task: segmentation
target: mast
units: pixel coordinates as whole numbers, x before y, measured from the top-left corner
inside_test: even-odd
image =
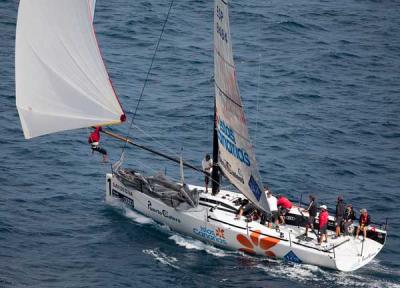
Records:
[[[212,180],[212,194],[215,195],[219,192],[220,180],[220,171],[218,163],[219,146],[218,143],[217,122],[216,99],[215,101],[214,99],[214,106],[213,137],[213,166],[211,178]]]

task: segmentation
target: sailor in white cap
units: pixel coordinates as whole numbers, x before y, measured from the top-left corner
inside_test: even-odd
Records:
[[[363,240],[367,239],[366,238],[367,230],[367,226],[370,224],[371,220],[369,215],[368,214],[367,209],[364,208],[360,210],[360,214],[361,213],[359,220],[359,226],[357,227],[357,231],[356,236],[358,240],[360,231],[363,231],[363,236],[364,236]]]

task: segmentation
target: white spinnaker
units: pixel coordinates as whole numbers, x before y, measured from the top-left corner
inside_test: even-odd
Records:
[[[94,20],[95,10],[96,4],[96,0],[90,0],[89,3],[90,9],[92,13],[92,20]]]
[[[16,72],[16,102],[25,138],[31,138],[49,133],[85,127],[121,123],[121,117],[124,113],[112,86],[99,49],[92,23],[94,8],[94,0],[21,0],[19,6],[16,36],[15,66]]]
[[[237,83],[233,57],[229,23],[228,6],[228,0],[216,0],[214,12],[214,66],[217,120],[217,126],[219,150],[219,165],[225,175],[230,181],[235,186],[250,200],[260,208],[267,212],[270,211],[265,195],[253,149],[249,137],[248,130]]]

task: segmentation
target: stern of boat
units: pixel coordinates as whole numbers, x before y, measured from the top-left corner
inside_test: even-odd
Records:
[[[348,272],[356,270],[370,262],[380,251],[384,245],[376,241],[366,238],[364,241],[355,239],[353,237],[349,237],[347,241],[342,245],[338,246],[333,249],[335,262],[337,269],[341,271]]]

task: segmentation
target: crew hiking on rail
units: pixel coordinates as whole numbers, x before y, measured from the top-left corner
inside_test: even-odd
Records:
[[[89,135],[88,142],[91,146],[92,152],[93,154],[95,150],[96,151],[103,155],[103,162],[107,162],[108,160],[108,155],[106,150],[99,145],[100,139],[100,131],[102,131],[102,127],[100,126],[98,127],[96,127],[94,131]]]

